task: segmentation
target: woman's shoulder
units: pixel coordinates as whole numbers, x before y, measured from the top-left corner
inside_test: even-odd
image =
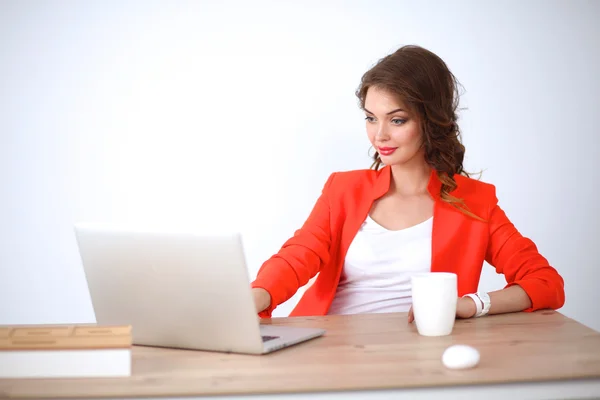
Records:
[[[492,205],[497,203],[496,188],[494,184],[481,180],[481,178],[475,178],[462,175],[455,175],[454,178],[458,187],[450,194],[461,198],[467,202],[485,205]]]
[[[367,182],[375,180],[381,171],[377,171],[372,169],[354,169],[352,170],[340,170],[332,173],[331,175],[335,181],[339,182],[358,181],[367,181]]]
[[[353,170],[339,170],[331,173],[325,185],[324,190],[331,196],[352,196],[356,193],[373,190],[381,172],[371,169],[355,169]]]

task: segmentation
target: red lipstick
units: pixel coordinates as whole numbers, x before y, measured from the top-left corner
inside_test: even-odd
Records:
[[[379,147],[378,150],[380,155],[387,156],[391,155],[397,148],[398,147]]]

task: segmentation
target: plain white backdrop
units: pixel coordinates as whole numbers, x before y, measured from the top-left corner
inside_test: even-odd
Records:
[[[599,175],[597,114],[600,107],[600,2],[587,1],[418,2],[400,1],[252,1],[0,1],[0,323],[67,323],[95,321],[73,231],[75,221],[92,221],[206,229],[225,227],[243,231],[250,277],[304,221],[330,172],[370,166],[363,118],[354,93],[362,74],[380,58],[404,44],[419,44],[441,55],[464,86],[460,121],[467,150],[466,167],[471,171],[483,170],[482,180],[496,184],[500,203],[520,231],[534,240],[541,251],[566,279],[566,301],[562,312],[600,331],[598,239],[600,235],[600,214],[597,205]],[[504,278],[487,265],[482,276],[481,289],[494,290],[504,287]],[[303,291],[276,310],[275,316],[287,315]]]

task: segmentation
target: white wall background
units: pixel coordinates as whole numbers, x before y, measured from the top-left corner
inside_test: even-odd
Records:
[[[597,113],[600,108],[600,2],[587,1],[420,2],[398,1],[252,1],[1,1],[0,13],[0,323],[93,322],[94,317],[72,230],[72,223],[83,220],[210,228],[217,225],[238,226],[244,234],[251,276],[303,222],[331,171],[369,167],[368,144],[354,92],[361,76],[376,60],[404,44],[420,44],[444,57],[465,88],[462,119],[468,170],[484,170],[483,180],[496,184],[502,206],[522,233],[533,238],[541,251],[566,279],[567,302],[562,312],[600,331],[599,295],[600,265],[597,256],[600,216],[597,206],[599,174]],[[482,289],[502,288],[505,279],[488,266],[482,278]],[[279,308],[275,315],[287,315],[299,296]]]

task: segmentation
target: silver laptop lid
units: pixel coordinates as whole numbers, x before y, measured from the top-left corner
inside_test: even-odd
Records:
[[[252,297],[241,237],[240,233],[215,233],[207,234],[176,232],[162,232],[126,229],[86,224],[76,224],[75,232],[97,322],[101,324],[131,324],[134,344],[225,351],[260,353],[263,348],[258,321]]]

